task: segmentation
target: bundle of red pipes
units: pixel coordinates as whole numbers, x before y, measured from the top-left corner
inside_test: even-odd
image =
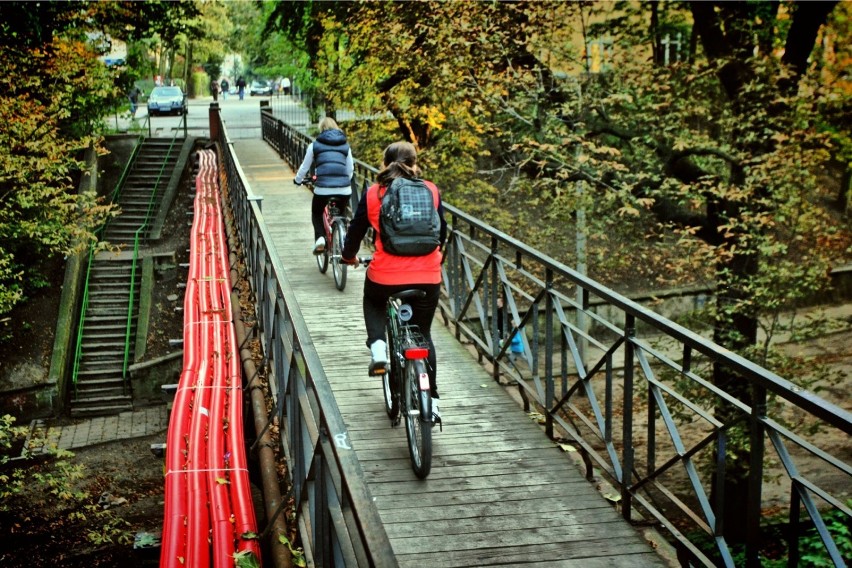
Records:
[[[260,563],[260,549],[248,475],[243,434],[240,358],[232,319],[228,255],[218,182],[218,169],[215,151],[203,150],[198,152],[199,163],[190,247],[189,274],[184,301],[184,364],[171,412],[166,449],[165,508],[160,566],[170,568],[235,566],[235,554],[254,554]]]

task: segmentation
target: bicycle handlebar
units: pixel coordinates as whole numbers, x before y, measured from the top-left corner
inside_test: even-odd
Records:
[[[298,186],[304,186],[310,189],[313,189],[315,180],[316,180],[316,176],[312,176],[304,179],[300,182],[296,182],[295,178],[293,179],[293,183]]]

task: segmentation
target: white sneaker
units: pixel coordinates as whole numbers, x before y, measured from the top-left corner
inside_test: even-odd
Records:
[[[316,241],[313,250],[313,254],[316,255],[322,254],[325,250],[326,243],[324,237],[319,237]]]
[[[370,347],[372,359],[369,368],[369,376],[383,375],[386,371],[388,360],[387,355],[386,342],[383,340],[375,340]]]

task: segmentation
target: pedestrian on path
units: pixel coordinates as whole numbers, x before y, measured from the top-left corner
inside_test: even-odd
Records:
[[[229,83],[227,79],[223,77],[220,84],[223,100],[226,100],[227,98],[228,93],[229,89]]]
[[[218,102],[219,84],[215,79],[211,81],[210,85],[210,89],[213,99],[214,102]]]
[[[129,92],[128,97],[130,104],[130,110],[131,118],[135,120],[135,115],[138,109],[138,100],[141,95],[141,91],[137,86],[133,86]]]
[[[246,82],[242,76],[240,76],[237,81],[236,85],[238,89],[239,98],[240,100],[244,100],[244,96],[245,92]]]

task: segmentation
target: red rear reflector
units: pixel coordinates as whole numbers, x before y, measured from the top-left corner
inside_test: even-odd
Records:
[[[428,348],[417,347],[415,348],[407,348],[404,354],[405,358],[409,360],[423,359],[427,358],[428,354]]]

